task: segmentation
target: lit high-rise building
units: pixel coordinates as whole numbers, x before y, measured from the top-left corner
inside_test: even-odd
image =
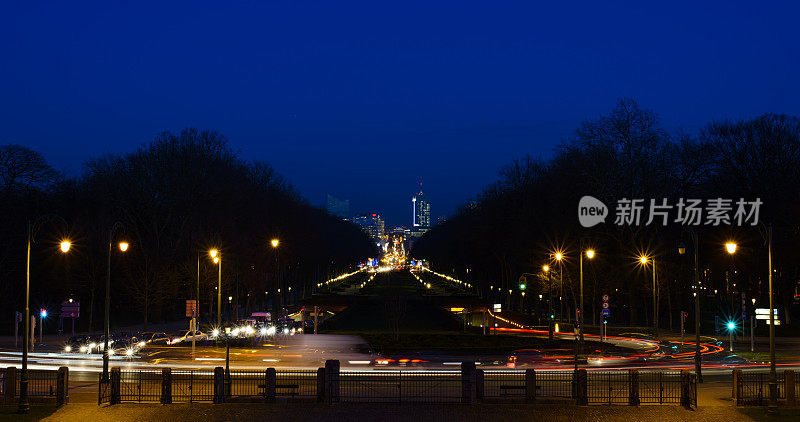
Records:
[[[370,214],[363,214],[355,216],[353,221],[366,233],[372,238],[377,246],[382,249],[385,241],[385,227],[383,218],[375,212]]]
[[[413,195],[412,200],[412,210],[413,214],[412,219],[412,227],[430,228],[431,226],[430,204],[426,200],[422,191],[422,185],[420,182],[420,189],[419,193]]]
[[[332,215],[338,216],[343,219],[350,219],[350,213],[349,200],[341,200],[327,193],[327,211]]]

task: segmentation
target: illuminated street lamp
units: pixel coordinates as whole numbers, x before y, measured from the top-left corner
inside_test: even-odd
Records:
[[[222,265],[221,260],[221,255],[217,249],[211,249],[209,252],[210,258],[211,256],[213,262],[218,265],[218,286],[217,290],[218,294],[218,302],[217,323],[217,327],[221,327],[221,303],[222,299],[221,284],[221,269]]]
[[[579,353],[584,354],[584,326],[583,328],[584,313],[583,302],[584,304],[583,279],[583,241],[583,237],[580,242],[579,266],[580,280],[580,304],[578,318],[579,336]],[[595,255],[595,251],[592,248],[584,251],[587,258],[592,260]],[[577,368],[577,358],[575,364]]]
[[[18,409],[20,413],[29,413],[28,392],[28,373],[27,369],[29,345],[31,335],[29,302],[30,300],[30,266],[31,246],[35,241],[35,237],[42,224],[54,220],[60,221],[65,228],[68,226],[65,220],[59,216],[54,214],[48,214],[38,218],[32,223],[28,221],[27,232],[26,275],[25,305],[24,320],[24,335],[23,346],[22,367],[20,375],[19,400],[19,404]],[[69,251],[71,243],[67,240],[63,240],[60,245],[63,254]]]
[[[563,270],[562,261],[564,257],[563,253],[561,251],[557,251],[552,254],[552,256],[558,264],[559,268],[559,316],[563,321]]]
[[[728,253],[732,255],[733,254],[735,253],[737,248],[737,244],[732,242],[729,242],[725,244],[725,247]]]
[[[734,321],[729,321],[726,325],[726,327],[729,332],[729,351],[733,353],[733,335],[736,329],[736,325]]]
[[[658,326],[658,314],[657,291],[656,264],[656,260],[645,255],[640,255],[638,259],[640,264],[643,266],[647,266],[652,261],[653,273],[653,312],[654,331],[657,339],[659,335]]]
[[[124,225],[118,221],[114,223],[109,231],[108,243],[106,284],[105,309],[105,333],[103,355],[103,368],[102,383],[110,383],[109,374],[109,360],[110,352],[109,348],[110,326],[110,289],[111,267],[111,254],[113,247],[113,242],[114,236],[118,230],[124,230]],[[129,246],[128,242],[122,241],[117,245],[122,253],[126,252]]]
[[[275,238],[273,239],[272,239],[270,243],[273,248],[277,248],[279,245],[279,239]]]

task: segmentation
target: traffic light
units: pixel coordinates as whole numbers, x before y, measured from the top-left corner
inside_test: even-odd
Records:
[[[526,280],[524,276],[521,276],[518,281],[519,281],[519,288],[522,292],[523,291],[526,289],[526,284],[525,282]]]
[[[46,318],[47,316],[47,310],[45,309],[41,309],[40,312],[40,317],[42,318]]]

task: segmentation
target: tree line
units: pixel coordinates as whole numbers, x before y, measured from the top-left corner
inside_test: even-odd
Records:
[[[773,261],[776,302],[785,324],[791,321],[792,306],[798,295],[800,183],[800,118],[770,113],[751,119],[710,122],[695,134],[669,132],[662,127],[658,114],[624,97],[610,113],[582,122],[572,135],[559,143],[549,161],[529,155],[514,160],[501,169],[497,180],[445,222],[432,228],[415,243],[411,255],[429,260],[434,267],[470,281],[484,297],[516,307],[538,305],[537,294],[548,294],[551,282],[541,269],[545,263],[554,269],[557,282],[562,271],[564,298],[573,316],[578,294],[578,251],[581,245],[596,250],[595,259],[584,259],[585,321],[598,321],[604,293],[611,297],[613,323],[653,325],[652,266],[643,266],[636,258],[644,254],[656,260],[659,323],[670,328],[679,324],[680,311],[693,311],[693,245],[684,225],[671,220],[669,224],[615,224],[615,205],[622,199],[642,198],[646,209],[650,199],[675,205],[682,198],[696,198],[705,201],[724,198],[736,200],[760,198],[759,221],[765,224],[693,225],[699,240],[698,257],[704,318],[741,318],[742,301],[746,300],[749,314],[754,297],[758,308],[767,306],[767,248],[762,235],[767,224],[773,229]],[[605,223],[587,229],[580,225],[577,214],[579,200],[587,194],[599,199],[610,208]],[[537,274],[525,300],[520,301],[519,278],[524,273]],[[733,241],[739,246],[734,254],[727,253],[723,244]],[[556,250],[565,253],[563,262],[552,259]],[[677,252],[681,242],[689,248],[684,256]]]
[[[186,129],[178,133],[164,132],[132,153],[107,155],[87,161],[79,177],[68,177],[53,169],[39,153],[18,145],[0,145],[0,187],[4,198],[0,207],[0,308],[7,311],[2,320],[13,321],[12,310],[23,311],[25,287],[26,225],[42,215],[57,214],[68,224],[42,224],[31,250],[31,313],[47,307],[57,315],[61,302],[70,298],[82,304],[77,328],[92,331],[102,327],[109,240],[111,244],[111,322],[117,325],[169,321],[184,317],[186,299],[195,299],[199,270],[201,320],[216,319],[218,269],[209,256],[209,249],[219,249],[222,259],[222,298],[228,313],[237,305],[240,315],[257,310],[277,309],[311,295],[315,284],[342,273],[365,257],[376,254],[370,240],[358,227],[309,204],[268,163],[244,161],[230,146],[226,138],[217,132]],[[58,245],[63,238],[73,242],[68,253],[60,253]],[[130,243],[125,253],[116,247],[121,240]],[[13,332],[13,324],[1,324],[1,331]],[[277,248],[271,247],[272,238],[280,241]],[[110,240],[111,228],[119,223]]]

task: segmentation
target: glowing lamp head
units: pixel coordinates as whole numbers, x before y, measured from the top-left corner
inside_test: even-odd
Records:
[[[640,256],[639,260],[642,265],[647,264],[648,260],[649,259],[645,256]]]
[[[734,254],[737,248],[737,244],[732,242],[729,242],[725,244],[726,249],[729,254]]]
[[[549,267],[548,265],[544,265],[543,264],[542,269],[544,272],[548,272],[549,271]]]
[[[279,245],[279,239],[275,238],[271,240],[271,245],[273,248],[277,248]]]
[[[587,258],[592,259],[594,257],[595,253],[595,251],[591,249],[589,250],[587,250],[586,253]]]
[[[219,262],[219,257],[215,257],[217,256],[213,257],[213,262],[216,264],[220,263]]]
[[[125,252],[126,252],[129,246],[130,245],[126,242],[120,242],[118,246],[119,246],[120,251]]]
[[[40,317],[42,318],[46,318],[48,313],[46,309],[41,309],[40,312]]]
[[[727,326],[728,330],[732,331],[734,330],[736,326],[735,322],[731,321],[730,320],[727,324]]]
[[[60,248],[63,253],[65,253],[69,251],[71,244],[71,242],[65,240],[60,243]]]
[[[559,252],[555,253],[555,256],[554,256],[557,261],[561,261],[563,257],[563,254]]]
[[[218,252],[216,249],[213,249],[209,251],[209,254],[211,258],[217,258]]]

